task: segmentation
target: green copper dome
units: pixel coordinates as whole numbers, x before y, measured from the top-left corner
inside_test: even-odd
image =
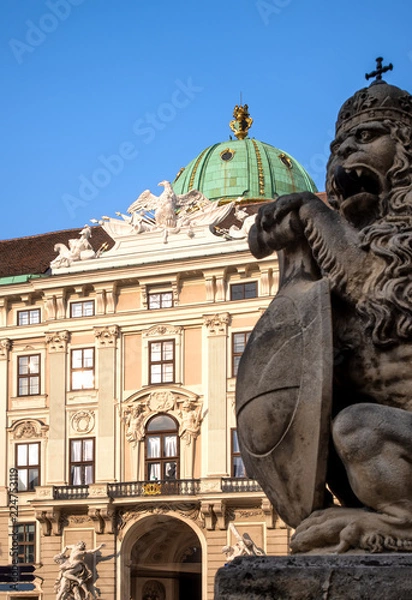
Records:
[[[173,189],[176,194],[184,194],[193,189],[197,189],[211,200],[229,201],[241,197],[250,200],[272,199],[284,194],[302,191],[317,192],[315,184],[303,167],[288,153],[266,143],[246,137],[252,121],[249,117],[245,123],[244,115],[250,116],[243,107],[235,107],[234,117],[242,110],[243,121],[232,121],[230,125],[236,136],[242,138],[212,145],[204,150],[183,169],[178,174],[173,183]]]

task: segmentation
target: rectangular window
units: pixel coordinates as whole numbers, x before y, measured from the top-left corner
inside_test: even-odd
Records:
[[[18,326],[23,326],[27,325],[40,324],[40,308],[23,310],[17,312],[17,322]]]
[[[149,342],[149,384],[164,383],[173,383],[175,375],[175,345],[174,340],[164,340],[166,341],[154,342]]]
[[[19,356],[17,365],[18,373],[18,396],[23,396],[40,395],[40,354],[36,354],[34,355]]]
[[[25,564],[32,564],[36,562],[35,557],[35,523],[23,523],[17,525],[18,537],[18,562]]]
[[[154,309],[169,308],[173,307],[173,292],[163,292],[153,293],[152,292],[148,294],[148,309]]]
[[[16,445],[16,459],[15,463],[18,471],[18,492],[33,491],[36,486],[40,485],[40,442],[35,442],[33,443],[24,443]]]
[[[88,485],[94,483],[95,459],[94,438],[71,439],[70,443],[70,481],[71,485]]]
[[[230,300],[240,300],[254,298],[258,296],[257,291],[257,281],[244,283],[234,284],[230,285]]]
[[[71,350],[71,390],[94,389],[94,348],[86,348],[82,349]]]
[[[232,478],[246,478],[247,476],[242,458],[240,454],[237,431],[236,429],[231,429],[232,437],[232,447],[231,451],[232,461]]]
[[[251,332],[240,332],[238,333],[234,333],[232,337],[232,378],[237,376],[240,359],[243,353]]]
[[[95,312],[95,305],[94,300],[88,300],[86,301],[82,301],[74,302],[70,304],[70,318],[76,318],[94,316]]]

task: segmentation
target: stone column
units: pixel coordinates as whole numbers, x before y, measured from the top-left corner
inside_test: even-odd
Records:
[[[9,338],[0,339],[0,380],[2,384],[0,387],[0,453],[4,458],[4,462],[7,455],[7,420],[8,398],[9,383],[8,378],[8,374],[9,356],[12,343]],[[8,485],[8,473],[5,462],[3,467],[0,471],[0,505],[5,505],[7,502],[6,486]]]
[[[213,315],[204,315],[204,324],[207,332],[206,353],[206,373],[204,373],[206,387],[207,409],[207,416],[203,430],[206,434],[207,440],[203,439],[203,447],[207,454],[206,476],[222,476],[227,475],[227,416],[226,399],[227,377],[227,327],[231,318],[227,312]]]
[[[115,408],[116,386],[116,341],[119,335],[119,329],[117,325],[103,327],[95,327],[95,334],[98,353],[97,365],[98,369],[97,377],[98,385],[98,421],[96,445],[96,483],[103,482],[112,482],[115,478],[115,424],[116,412]]]
[[[48,352],[48,391],[50,424],[47,448],[47,471],[44,483],[48,485],[63,485],[68,482],[65,475],[67,466],[66,453],[66,419],[65,406],[67,382],[67,347],[70,337],[68,330],[46,334],[46,341]]]

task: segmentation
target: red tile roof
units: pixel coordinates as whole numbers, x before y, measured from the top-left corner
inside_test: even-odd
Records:
[[[54,250],[54,245],[58,243],[63,243],[67,245],[69,239],[73,238],[77,239],[82,228],[65,230],[32,236],[0,241],[0,277],[4,277],[31,274],[41,274],[46,273],[49,268],[50,262],[58,255]],[[96,226],[92,228],[92,235],[90,242],[94,250],[98,250],[103,243],[107,243],[110,249],[115,243],[102,228],[101,226]]]

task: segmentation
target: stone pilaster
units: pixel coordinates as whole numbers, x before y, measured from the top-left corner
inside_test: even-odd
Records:
[[[206,471],[208,476],[222,476],[227,475],[227,449],[226,445],[227,429],[226,391],[227,383],[227,328],[230,321],[230,315],[226,313],[204,315],[204,326],[206,330],[206,371],[204,375],[206,382],[208,414],[206,429],[207,434],[205,442],[208,446]]]
[[[47,472],[45,480],[48,484],[61,485],[66,484],[65,469],[67,463],[66,458],[66,448],[65,444],[66,430],[65,405],[67,384],[66,363],[67,346],[70,336],[68,330],[57,332],[51,332],[46,335],[46,341],[48,353],[48,362],[49,366],[48,373],[49,414],[50,422],[49,437],[47,447],[47,458],[46,463]]]
[[[7,457],[7,430],[6,432],[7,422],[8,394],[9,385],[8,378],[9,355],[12,345],[10,339],[6,338],[0,339],[0,382],[2,382],[0,389],[0,453],[3,457]],[[0,471],[0,490],[8,485],[6,468],[2,468]]]
[[[8,324],[7,323],[8,299],[6,298],[1,298],[0,301],[0,327],[4,327]]]
[[[116,416],[115,406],[116,390],[116,344],[119,334],[119,329],[117,325],[103,327],[95,327],[95,334],[98,356],[97,364],[98,368],[97,378],[98,384],[98,416],[96,464],[96,483],[103,482],[112,482],[115,478],[115,458],[113,450],[115,446]]]

